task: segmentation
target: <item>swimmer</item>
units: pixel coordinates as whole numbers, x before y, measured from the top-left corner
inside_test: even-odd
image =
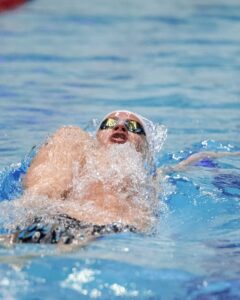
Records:
[[[124,111],[114,111],[105,116],[97,130],[95,138],[79,127],[67,126],[59,129],[39,150],[32,162],[24,180],[25,193],[20,202],[26,209],[39,211],[38,208],[44,203],[45,207],[53,205],[50,227],[47,216],[29,215],[29,226],[16,232],[12,237],[12,242],[39,242],[56,243],[61,242],[65,244],[73,242],[76,236],[81,239],[91,236],[96,236],[113,232],[146,232],[151,228],[155,220],[154,214],[158,204],[156,182],[156,172],[149,176],[147,165],[151,163],[150,151],[151,143],[146,119],[132,112]],[[165,170],[180,171],[199,160],[205,158],[217,158],[225,155],[229,155],[233,153],[219,153],[208,152],[195,154],[177,165]]]
[[[138,231],[146,231],[151,225],[153,218],[154,201],[145,201],[146,195],[143,187],[147,177],[147,173],[144,165],[147,159],[149,148],[147,129],[143,118],[134,113],[126,111],[116,111],[107,115],[101,123],[96,133],[96,138],[78,127],[68,126],[59,129],[39,150],[32,162],[24,180],[25,193],[21,202],[25,207],[31,210],[35,207],[41,206],[41,199],[49,206],[54,202],[56,210],[52,214],[53,223],[69,224],[68,233],[71,231],[70,227],[80,228],[84,231],[96,235],[106,232]],[[18,234],[16,241],[24,241],[38,229],[38,234],[34,236],[34,240],[42,235],[41,229],[44,222],[43,218],[38,216],[31,216],[30,228]]]

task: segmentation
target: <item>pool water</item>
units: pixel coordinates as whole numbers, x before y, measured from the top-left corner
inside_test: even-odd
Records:
[[[240,128],[240,90],[239,86],[240,70],[240,1],[174,0],[170,2],[159,0],[131,0],[77,1],[35,0],[17,9],[0,15],[0,165],[1,233],[8,220],[15,216],[8,213],[14,199],[21,195],[20,174],[25,173],[32,157],[31,147],[38,145],[61,125],[72,124],[90,130],[95,119],[101,119],[107,112],[117,109],[127,109],[135,111],[158,123],[164,124],[168,129],[168,137],[157,159],[159,167],[175,164],[193,153],[206,150],[235,152],[240,150],[239,132]],[[83,248],[65,252],[53,245],[21,245],[0,248],[0,298],[5,299],[205,299],[240,299],[240,157],[226,157],[213,162],[190,167],[184,172],[169,173],[160,196],[166,207],[160,216],[155,235],[148,236],[126,233],[104,237]]]

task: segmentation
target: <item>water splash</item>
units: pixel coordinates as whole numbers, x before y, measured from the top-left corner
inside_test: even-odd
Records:
[[[73,188],[72,198],[76,199],[83,198],[88,200],[82,209],[92,210],[93,214],[99,214],[101,211],[94,211],[94,199],[90,198],[86,193],[86,191],[92,190],[94,186],[97,191],[100,184],[99,193],[105,194],[104,205],[111,207],[113,199],[112,194],[117,195],[117,205],[124,206],[128,203],[131,211],[131,203],[140,210],[144,211],[147,207],[152,210],[158,208],[158,201],[156,197],[156,183],[152,176],[149,175],[146,169],[142,155],[129,143],[126,143],[121,145],[111,145],[105,149],[99,154],[99,151],[94,152],[86,151],[88,154],[84,168],[79,168],[78,164],[74,165]],[[103,159],[99,159],[99,155],[105,158]],[[121,218],[121,213],[119,213],[119,218]]]
[[[123,203],[130,200],[142,211],[149,209],[155,217],[160,211],[164,211],[166,207],[163,202],[159,200],[165,192],[163,187],[166,179],[163,174],[154,177],[153,167],[154,161],[152,157],[161,150],[164,141],[166,137],[167,131],[163,125],[155,124],[148,120],[144,123],[148,128],[148,134],[151,160],[146,163],[141,153],[137,152],[134,146],[127,142],[121,145],[112,145],[99,153],[98,149],[93,152],[92,145],[85,145],[86,161],[85,167],[80,167],[79,163],[75,161],[72,166],[73,177],[71,185],[72,191],[67,202],[60,199],[51,200],[46,197],[29,195],[26,191],[23,197],[10,203],[6,202],[2,203],[1,216],[1,228],[6,228],[10,230],[17,226],[24,227],[26,224],[26,219],[33,219],[36,215],[47,216],[68,211],[68,210],[90,214],[101,215],[101,211],[97,210],[94,203],[95,199],[89,197],[86,191],[93,190],[96,185],[100,183],[103,188],[104,195],[111,195],[113,192],[118,195],[118,201]],[[98,121],[95,119],[87,125],[91,133],[96,132]],[[24,174],[30,162],[29,158],[17,167],[24,168]],[[20,195],[14,192],[6,199],[19,198]],[[111,205],[111,197],[106,197],[104,201],[106,205]],[[22,184],[20,175],[17,179],[18,186]],[[62,144],[69,142],[64,139],[70,137],[63,137]],[[15,181],[11,177],[9,181]],[[63,146],[62,151],[65,151]],[[122,217],[119,217],[120,222]],[[136,212],[131,213],[136,214]]]
[[[157,155],[161,150],[167,137],[167,128],[162,124],[154,123],[151,121],[145,118],[143,118],[146,128],[147,126],[148,137],[148,141],[149,145],[150,153],[153,158],[156,158]]]
[[[94,185],[100,182],[104,190],[104,194],[109,195],[114,191],[118,196],[118,203],[125,203],[130,199],[143,213],[146,208],[157,211],[159,204],[156,196],[156,183],[146,170],[142,156],[130,143],[120,145],[113,145],[105,150],[99,157],[99,151],[92,152],[87,151],[86,165],[82,169],[76,161],[73,165],[73,176],[71,197],[66,202],[59,199],[50,199],[47,197],[30,195],[26,191],[24,196],[13,201],[3,201],[1,204],[1,222],[0,226],[9,232],[17,227],[23,228],[28,224],[29,220],[33,220],[37,216],[41,216],[50,221],[53,215],[59,213],[65,213],[66,211],[77,212],[81,211],[84,214],[93,215],[106,218],[105,212],[99,210],[95,203],[95,199],[88,198],[86,194],[86,190],[92,190]],[[106,206],[111,206],[112,197],[106,197],[104,200]],[[101,160],[101,156],[108,159]],[[121,214],[119,214],[119,221],[121,221]]]

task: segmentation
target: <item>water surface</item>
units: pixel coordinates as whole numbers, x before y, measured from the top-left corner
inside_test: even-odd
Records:
[[[180,0],[169,3],[160,0],[102,1],[80,2],[76,0],[56,1],[39,0],[30,2],[16,10],[0,15],[0,130],[1,178],[5,177],[29,152],[33,145],[40,143],[57,128],[64,124],[72,124],[87,128],[93,118],[101,119],[106,112],[121,108],[133,110],[144,115],[155,122],[165,124],[168,129],[168,137],[158,158],[159,165],[176,163],[191,152],[204,150],[233,151],[239,150],[240,66],[240,5],[238,0],[222,1],[198,1]],[[163,195],[168,211],[161,216],[158,227],[158,235],[151,237],[129,234],[109,236],[95,242],[88,247],[71,253],[59,253],[54,246],[19,245],[9,249],[1,248],[0,295],[6,299],[58,299],[98,298],[103,299],[118,298],[157,299],[239,299],[240,292],[239,255],[239,185],[239,158],[223,158],[215,168],[193,167],[181,174],[170,174]],[[15,192],[7,189],[7,197]]]

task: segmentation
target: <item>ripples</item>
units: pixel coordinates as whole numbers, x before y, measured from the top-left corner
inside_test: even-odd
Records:
[[[221,281],[216,281],[196,280],[189,284],[188,289],[188,299],[195,300],[207,299],[211,300],[220,299],[226,300],[229,299],[239,299],[240,286],[239,281],[237,278],[235,280]]]
[[[62,63],[83,62],[91,61],[108,62],[108,61],[113,62],[127,63],[128,59],[124,57],[118,56],[104,56],[80,57],[73,57],[61,56],[44,54],[38,53],[40,54],[25,53],[27,54],[10,54],[2,55],[1,58],[2,62],[6,61],[9,62],[20,62],[24,64],[24,63],[29,61],[32,62],[47,62],[51,63],[51,62],[55,63],[60,62]]]
[[[112,1],[107,0],[86,2],[77,0],[63,1],[31,1],[31,3],[7,14],[1,14],[0,23],[1,46],[0,51],[0,118],[0,140],[1,166],[20,161],[34,144],[42,142],[49,133],[63,124],[74,124],[83,126],[94,117],[101,119],[106,112],[121,108],[132,109],[168,127],[168,140],[159,156],[159,165],[176,163],[194,152],[207,150],[230,151],[239,150],[239,80],[240,62],[239,58],[240,30],[239,4],[237,0],[231,0],[226,3],[201,1],[175,0],[170,2],[154,0]],[[123,297],[144,299],[164,297],[170,299],[237,299],[239,295],[239,228],[239,161],[227,159],[212,164],[213,168],[198,166],[186,173],[171,175],[162,195],[168,208],[161,217],[156,237],[120,236],[103,238],[85,249],[78,250],[74,253],[60,253],[50,247],[17,247],[11,250],[1,248],[1,260],[14,266],[1,267],[0,288],[2,297],[25,299],[41,295],[42,299],[58,294],[60,299],[72,299],[82,297],[105,299]],[[0,172],[0,180],[6,188],[1,190],[1,198],[9,199],[15,195],[11,191],[20,192],[19,181],[13,181],[18,175],[18,169],[15,165]],[[49,296],[49,285],[45,282],[51,282],[51,291]],[[9,213],[12,205],[7,205]]]

